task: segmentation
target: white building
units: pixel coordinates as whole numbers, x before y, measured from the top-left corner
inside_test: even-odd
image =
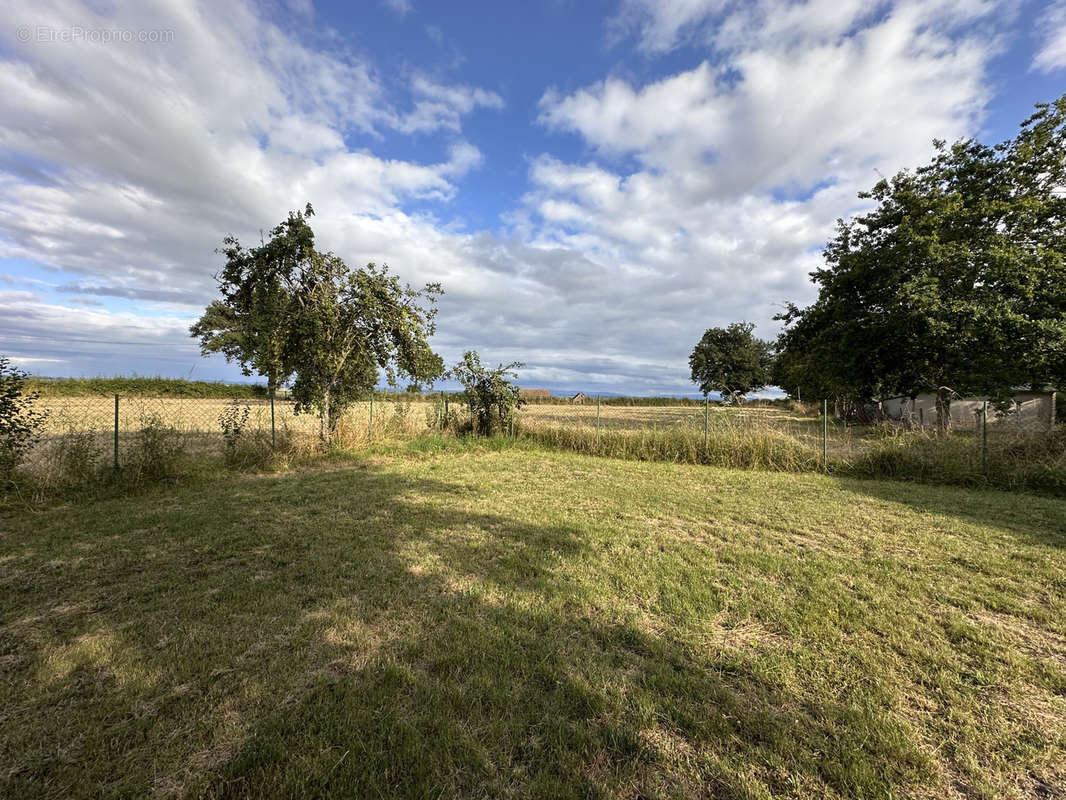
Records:
[[[1054,427],[1056,415],[1056,392],[1049,388],[1043,391],[1017,391],[1005,411],[998,409],[992,402],[988,402],[988,425],[1010,425],[1025,430],[1049,430]],[[936,427],[938,419],[935,393],[922,393],[914,398],[906,397],[895,397],[882,400],[879,405],[883,413],[891,419],[906,420],[917,426]],[[981,413],[987,399],[983,397],[952,398],[949,407],[951,427],[973,427],[979,423]]]

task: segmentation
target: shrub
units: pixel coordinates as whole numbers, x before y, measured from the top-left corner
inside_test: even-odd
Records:
[[[39,440],[43,424],[48,412],[36,410],[35,403],[39,397],[38,392],[29,390],[27,384],[28,374],[12,365],[9,358],[0,355],[0,481],[9,481],[31,447]]]
[[[491,370],[483,366],[476,351],[467,351],[460,362],[448,374],[464,386],[462,397],[472,417],[472,427],[477,434],[489,436],[500,433],[514,433],[516,412],[523,404],[518,387],[508,378],[518,378],[514,370],[524,366],[518,361]]]
[[[136,481],[157,481],[168,480],[177,474],[177,463],[183,451],[178,432],[175,428],[166,424],[160,414],[152,413],[141,417],[141,427],[136,435],[129,461],[132,472],[131,477]]]
[[[92,429],[82,430],[71,427],[66,434],[58,439],[54,458],[58,471],[58,484],[69,486],[87,486],[96,482],[102,473],[102,451],[99,444],[97,431]]]
[[[218,417],[224,443],[226,459],[228,463],[232,462],[245,434],[250,412],[249,405],[242,406],[236,398],[221,411]]]
[[[388,404],[391,408],[392,413],[385,422],[384,428],[386,435],[394,436],[408,433],[411,414],[411,402],[402,399],[398,399]]]

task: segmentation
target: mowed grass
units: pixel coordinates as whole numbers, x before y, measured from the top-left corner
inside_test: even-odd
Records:
[[[9,797],[204,796],[755,798],[782,797],[1058,797],[1066,788],[1066,502],[1050,498],[825,477],[624,461],[510,447],[465,446],[441,440],[435,452],[424,441],[369,455],[358,464],[152,490],[130,497],[75,503],[0,522],[0,795]]]

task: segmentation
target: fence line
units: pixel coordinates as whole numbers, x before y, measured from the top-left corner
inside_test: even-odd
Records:
[[[972,479],[995,477],[1009,461],[1012,469],[1026,461],[1052,475],[1066,475],[1063,437],[1049,432],[1028,434],[1014,425],[992,424],[994,413],[986,401],[979,410],[973,428],[940,437],[930,430],[907,430],[906,421],[854,425],[829,415],[827,399],[816,405],[722,407],[706,400],[701,404],[637,406],[604,403],[598,396],[596,405],[531,404],[522,408],[512,433],[550,446],[603,455],[732,466],[833,472],[858,471],[872,474],[923,479],[935,471],[948,469]],[[114,472],[136,465],[146,449],[175,441],[192,458],[207,459],[227,454],[236,441],[255,441],[261,449],[277,451],[302,440],[310,451],[316,444],[320,426],[314,414],[297,414],[292,400],[278,397],[218,399],[96,395],[41,397],[37,402],[49,412],[42,439],[30,455],[28,468],[46,471],[68,461],[103,459]],[[444,392],[421,401],[378,396],[350,407],[337,423],[340,445],[350,447],[448,429],[467,412],[453,410]]]

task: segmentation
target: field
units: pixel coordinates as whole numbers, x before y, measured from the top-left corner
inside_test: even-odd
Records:
[[[0,518],[0,795],[9,797],[278,796],[412,797],[1055,798],[1066,792],[1066,501],[1029,495],[599,458],[536,449],[532,444],[431,439],[375,447],[353,461],[282,474],[152,487],[139,494],[68,503]]]

